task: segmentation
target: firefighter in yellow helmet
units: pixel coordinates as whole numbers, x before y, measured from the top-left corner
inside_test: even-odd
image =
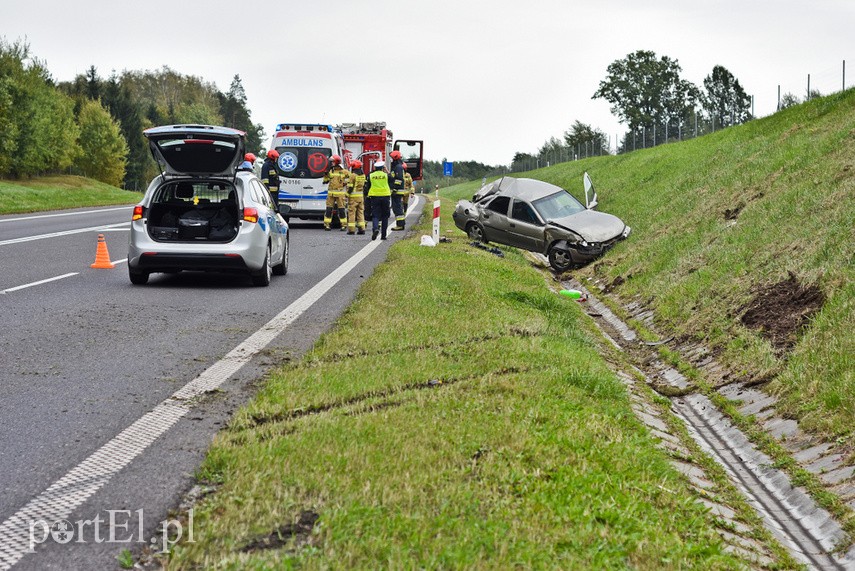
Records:
[[[364,214],[364,197],[363,193],[366,180],[366,176],[362,168],[362,162],[358,160],[354,160],[350,164],[352,170],[348,180],[347,209],[347,235],[360,234],[365,234],[365,230],[366,224]]]
[[[338,217],[340,224],[340,230],[346,230],[347,222],[347,218],[345,204],[349,174],[341,165],[341,157],[338,155],[332,155],[331,159],[332,165],[323,178],[323,182],[328,185],[328,192],[324,217],[324,227],[328,232],[331,228],[331,224],[334,210]]]
[[[405,214],[407,210],[410,198],[410,197],[414,195],[414,185],[412,175],[407,171],[408,167],[407,163],[405,162],[402,164],[404,172],[404,189],[406,193],[403,196],[403,209]]]

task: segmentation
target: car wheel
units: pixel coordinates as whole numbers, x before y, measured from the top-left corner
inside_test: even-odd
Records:
[[[129,277],[132,284],[137,285],[144,285],[147,283],[150,274],[147,272],[137,272],[129,268]]]
[[[470,223],[467,227],[467,234],[470,239],[474,241],[487,243],[484,237],[484,231],[480,224],[474,223]]]
[[[556,272],[563,272],[572,268],[574,264],[569,250],[559,247],[555,247],[550,250],[548,257],[550,265]]]
[[[286,239],[284,243],[284,250],[282,256],[282,260],[280,264],[278,264],[272,268],[272,273],[276,275],[286,275],[288,269],[289,247],[289,241]]]
[[[265,257],[261,270],[251,276],[252,278],[253,285],[259,287],[265,287],[270,284],[273,271],[271,265],[271,248],[269,243],[268,245]]]

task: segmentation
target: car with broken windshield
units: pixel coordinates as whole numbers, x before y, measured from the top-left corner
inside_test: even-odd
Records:
[[[237,170],[244,158],[245,133],[231,128],[205,125],[167,125],[143,131],[160,172],[150,183],[141,202],[134,207],[130,232],[128,264],[130,281],[134,284],[146,284],[153,273],[174,273],[182,271],[208,271],[242,273],[249,276],[255,286],[268,286],[274,274],[283,275],[287,272],[289,253],[288,225],[276,209],[268,192],[251,170]]]
[[[476,242],[492,242],[544,254],[554,270],[561,272],[585,264],[602,255],[620,241],[628,237],[631,230],[621,219],[613,215],[596,211],[597,197],[589,176],[585,172],[584,179],[586,201],[584,205],[563,188],[546,182],[527,178],[505,177],[482,187],[470,200],[459,200],[452,216],[456,226]]]

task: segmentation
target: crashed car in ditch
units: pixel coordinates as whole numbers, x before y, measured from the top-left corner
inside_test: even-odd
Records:
[[[619,241],[629,236],[631,229],[618,217],[593,210],[597,203],[596,194],[586,172],[584,177],[586,206],[561,187],[534,179],[505,177],[481,188],[471,200],[460,200],[452,216],[457,227],[465,232],[472,240],[506,245],[540,253],[547,257],[552,268],[559,272],[583,265],[602,255]]]

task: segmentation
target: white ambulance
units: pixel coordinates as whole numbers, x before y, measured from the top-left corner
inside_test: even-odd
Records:
[[[324,175],[331,165],[331,157],[335,155],[342,156],[343,142],[341,133],[331,125],[311,123],[282,123],[277,126],[270,146],[280,154],[277,164],[280,177],[280,189],[279,196],[280,212],[286,217],[297,217],[303,219],[323,219],[327,195],[327,186],[323,182]]]

